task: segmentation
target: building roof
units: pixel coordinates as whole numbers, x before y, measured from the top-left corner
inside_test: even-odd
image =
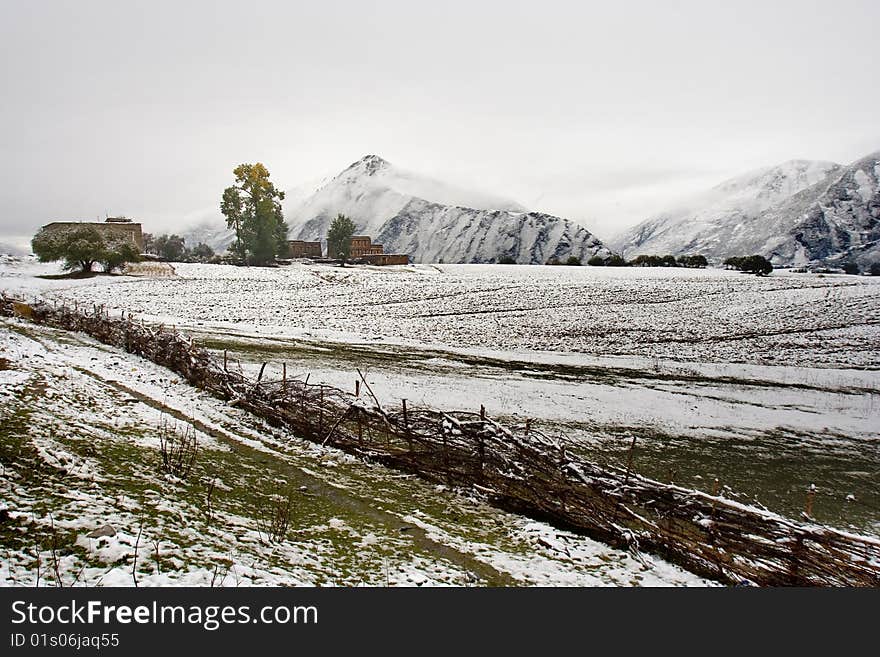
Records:
[[[113,221],[115,222],[101,221],[66,220],[62,220],[58,221],[49,222],[46,226],[59,225],[85,225],[106,226],[109,224],[114,225],[137,226],[141,226],[140,222],[129,221],[123,222]]]

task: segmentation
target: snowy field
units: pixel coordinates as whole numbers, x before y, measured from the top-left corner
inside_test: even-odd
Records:
[[[475,265],[451,265],[380,268],[345,268],[297,265],[269,270],[179,263],[177,279],[130,281],[124,285],[95,284],[77,287],[75,298],[174,322],[212,326],[270,335],[330,338],[361,342],[389,342],[487,350],[633,356],[686,361],[788,365],[796,367],[880,367],[880,313],[880,278],[777,273],[765,279],[721,270]],[[69,291],[57,290],[58,295],[73,298]]]
[[[488,507],[484,503],[360,461],[330,448],[321,448],[274,429],[189,387],[181,378],[145,361],[80,336],[0,319],[0,514],[0,585],[133,586],[192,585],[216,586],[291,585],[704,585],[709,583],[658,559],[615,550],[589,539]],[[195,429],[199,448],[193,472],[185,478],[162,473],[159,430],[166,423]],[[270,537],[266,517],[278,496],[293,498],[289,532],[284,540]]]
[[[765,279],[717,270],[451,265],[345,269],[300,264],[272,269],[179,264],[176,278],[99,277],[77,280],[36,278],[58,270],[31,261],[0,261],[0,290],[134,313],[142,319],[176,325],[210,349],[229,352],[232,364],[254,374],[266,362],[267,377],[279,377],[283,361],[289,374],[349,389],[361,369],[384,404],[391,405],[406,397],[410,404],[456,408],[485,408],[506,422],[531,418],[542,429],[567,436],[585,456],[601,462],[624,464],[635,435],[634,467],[646,475],[711,491],[716,477],[723,490],[795,517],[803,510],[807,487],[819,487],[813,513],[819,521],[880,535],[880,370],[880,281],[871,278],[777,272]],[[642,573],[641,583],[680,582],[679,575],[645,575],[631,562],[611,571],[571,571],[553,562],[532,579],[508,564],[502,553],[489,562],[521,583],[623,582],[626,573]],[[470,538],[454,537],[455,522],[440,524],[436,518],[418,519],[433,503],[431,491],[402,508],[395,494],[385,509],[428,532],[428,537],[474,556],[503,538],[495,533],[470,551]],[[376,485],[398,486],[396,475],[372,472],[360,486],[366,497]],[[419,582],[462,583],[452,567],[444,576],[418,569]],[[151,395],[171,405],[184,391],[176,387]],[[235,430],[235,442],[245,435],[260,442],[263,429]],[[367,581],[381,582],[385,575],[374,559]],[[402,565],[388,581],[407,583]],[[235,415],[220,404],[214,419]],[[279,581],[262,573],[253,582]],[[119,382],[137,383],[120,370]],[[302,448],[319,460],[321,449]],[[504,529],[503,536],[520,536],[517,529]],[[330,581],[299,574],[300,581]],[[351,584],[353,575],[331,580]],[[152,368],[138,361],[132,371]],[[103,356],[86,368],[102,367]],[[199,401],[199,410],[217,402]]]

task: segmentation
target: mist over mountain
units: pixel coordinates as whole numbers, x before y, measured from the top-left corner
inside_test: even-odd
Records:
[[[731,240],[741,236],[742,226],[769,208],[816,184],[841,167],[837,163],[794,160],[775,166],[758,169],[725,181],[709,190],[686,199],[674,207],[649,218],[610,240],[610,245],[630,258],[642,254],[663,254],[702,253],[708,257],[719,257],[726,252]]]
[[[414,262],[491,262],[508,256],[519,263],[544,263],[550,258],[564,259],[571,256],[586,259],[597,254],[606,258],[610,253],[601,242],[586,229],[569,220],[538,212],[529,211],[514,201],[452,185],[400,169],[376,155],[368,155],[354,163],[329,181],[311,196],[294,205],[286,204],[285,213],[292,238],[314,240],[323,239],[333,218],[340,213],[350,216],[361,232],[370,235],[389,252],[408,253]]]
[[[611,240],[610,244],[629,258],[641,254],[702,254],[716,262],[733,255],[762,254],[778,265],[799,265],[811,263],[872,262],[880,258],[878,251],[880,212],[878,181],[880,177],[880,153],[875,153],[846,166],[834,163],[796,160],[746,174],[730,180],[667,211],[650,218]]]

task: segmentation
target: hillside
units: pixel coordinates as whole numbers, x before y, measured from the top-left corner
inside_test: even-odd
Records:
[[[543,263],[551,257],[563,259],[573,255],[585,260],[595,254],[606,256],[611,254],[597,238],[584,228],[566,219],[538,212],[530,212],[512,201],[460,188],[401,170],[376,155],[368,155],[347,168],[305,200],[285,210],[292,238],[312,240],[323,238],[333,218],[340,212],[355,220],[359,231],[370,235],[389,252],[408,253],[415,262],[474,263],[493,262],[503,256],[512,257],[517,263]]]
[[[825,162],[793,161],[728,181],[672,210],[651,218],[614,239],[611,243],[629,257],[644,253],[665,254],[700,253],[717,262],[729,256],[756,253],[771,258],[776,265],[800,265],[812,263],[837,264],[853,261],[865,266],[880,259],[880,155],[879,151],[846,166]]]
[[[743,227],[768,209],[817,184],[842,168],[835,163],[795,160],[775,166],[753,171],[726,181],[707,191],[685,200],[677,206],[650,218],[611,240],[610,244],[629,258],[642,254],[680,254],[701,253],[712,259],[723,259],[738,249],[741,242],[764,243],[783,230],[776,225],[754,226],[747,231]]]

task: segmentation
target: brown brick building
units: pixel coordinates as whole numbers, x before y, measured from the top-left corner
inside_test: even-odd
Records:
[[[102,222],[62,221],[49,223],[42,228],[54,232],[60,232],[75,227],[84,225],[93,226],[106,238],[116,239],[121,238],[132,242],[142,254],[144,250],[144,242],[141,224],[123,217],[111,217]]]
[[[378,265],[405,265],[409,264],[409,256],[405,254],[368,254],[361,257],[367,264]]]
[[[322,258],[322,249],[320,241],[309,242],[301,240],[289,240],[287,257],[292,258]]]
[[[372,243],[370,236],[352,236],[351,243],[350,258],[355,260],[374,265],[404,265],[409,264],[409,256],[405,254],[390,254],[384,253],[383,245]]]
[[[383,246],[380,244],[372,244],[370,236],[353,236],[351,239],[351,245],[350,258],[360,258],[369,255],[379,255],[383,254]]]

